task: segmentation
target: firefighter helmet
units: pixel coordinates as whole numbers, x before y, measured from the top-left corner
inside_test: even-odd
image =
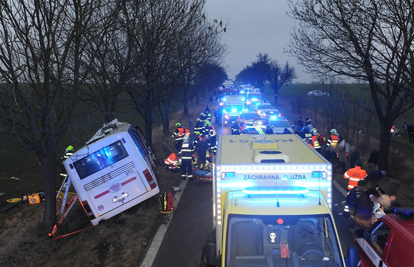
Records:
[[[195,135],[201,135],[201,134],[198,130],[197,132],[196,130]]]
[[[71,151],[75,150],[73,149],[75,148],[71,145],[70,145],[66,148],[66,152]]]
[[[208,121],[206,121],[205,124],[205,126],[210,126],[212,124]]]
[[[180,123],[176,123],[175,125],[176,127],[180,127],[182,125]]]
[[[316,128],[312,128],[311,133],[315,135],[318,134],[318,130]]]
[[[337,134],[337,130],[335,129],[331,129],[330,132],[332,134]]]
[[[189,136],[185,135],[183,138],[183,142],[186,143],[190,142],[189,141]]]
[[[200,116],[204,116],[206,115],[202,112],[201,111]]]
[[[201,119],[199,118],[196,119],[197,122],[201,122]]]

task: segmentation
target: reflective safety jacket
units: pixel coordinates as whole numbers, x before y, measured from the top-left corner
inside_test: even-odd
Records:
[[[216,132],[214,127],[212,124],[209,129],[208,133],[210,137],[211,139],[211,137],[215,137],[216,136]]]
[[[234,135],[240,135],[242,131],[241,130],[240,126],[237,124],[233,124],[231,128],[231,134]]]
[[[198,121],[194,127],[194,135],[195,133],[195,132],[199,131],[201,135],[203,134],[204,130],[204,122],[202,121],[199,122]]]
[[[348,188],[350,190],[354,187],[356,187],[358,183],[358,181],[364,179],[367,175],[366,171],[360,168],[362,167],[358,166],[355,166],[355,168],[350,169],[346,172],[344,173],[344,177],[345,179],[349,179]]]
[[[397,130],[396,126],[392,126],[390,132],[393,133],[397,131],[398,129]]]
[[[180,126],[181,127],[177,127],[176,131],[174,133],[174,137],[176,141],[183,140],[184,135],[190,136],[190,134],[189,130],[185,128]]]
[[[188,142],[186,142],[182,144],[181,152],[180,150],[179,154],[181,155],[181,159],[184,160],[192,160],[192,155],[194,152],[194,148],[192,144]]]
[[[197,150],[197,147],[200,142],[201,142],[202,138],[201,136],[195,136],[195,137],[192,144],[193,144],[194,149]]]
[[[167,159],[165,159],[164,164],[169,165],[174,165],[178,164],[179,160],[178,162],[178,158],[176,154],[177,153],[172,153],[172,155],[171,153]]]
[[[311,141],[312,144],[315,149],[317,149],[321,148],[320,144],[319,143],[319,136],[321,135],[313,135]]]
[[[338,140],[338,135],[330,135],[330,139],[329,137],[327,145],[329,148],[329,146],[336,147],[338,144],[339,138]]]

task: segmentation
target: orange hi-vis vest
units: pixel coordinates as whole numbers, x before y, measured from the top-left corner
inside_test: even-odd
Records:
[[[170,154],[168,158],[164,160],[166,161],[164,163],[167,165],[176,165],[174,164],[178,163],[178,158],[176,154],[175,153],[171,153],[173,154]]]
[[[320,144],[319,143],[319,135],[314,135],[313,134],[312,139],[311,141],[314,148],[317,149],[321,148]]]
[[[338,144],[339,140],[338,135],[332,135],[330,136],[330,140],[328,140],[328,141],[330,145],[331,146],[336,147]]]
[[[354,187],[356,187],[358,183],[358,181],[364,179],[367,175],[366,171],[360,168],[362,167],[358,166],[355,166],[355,168],[350,169],[346,172],[344,173],[344,177],[345,179],[349,179],[348,188],[350,190]]]
[[[190,133],[188,129],[182,127],[178,127],[174,133],[174,136],[176,141],[183,140],[184,135],[189,136],[190,136]]]

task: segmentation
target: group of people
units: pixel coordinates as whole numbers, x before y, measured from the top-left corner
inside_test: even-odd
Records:
[[[206,105],[205,111],[200,113],[200,117],[196,119],[197,123],[194,127],[192,140],[190,140],[191,133],[185,126],[180,123],[176,123],[176,129],[171,137],[175,139],[175,148],[177,154],[173,153],[164,161],[168,165],[172,165],[177,163],[178,161],[177,155],[181,157],[181,163],[180,168],[183,181],[184,179],[193,180],[192,172],[194,156],[195,153],[197,156],[197,160],[198,168],[203,169],[207,168],[207,154],[215,154],[217,149],[217,137],[215,129],[211,122],[211,113],[209,107]]]
[[[361,168],[362,162],[357,159],[355,168],[351,168],[344,174],[344,178],[349,180],[347,196],[345,203],[344,214],[349,220],[351,229],[351,233],[358,229],[369,229],[376,220],[386,214],[388,210],[395,206],[396,197],[385,194],[383,190],[379,187],[378,183],[384,175],[386,175],[387,168],[383,167],[378,170],[373,171],[367,175],[366,171]]]

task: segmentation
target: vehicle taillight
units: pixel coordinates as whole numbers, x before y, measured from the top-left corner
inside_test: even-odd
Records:
[[[158,186],[157,185],[155,182],[155,181],[152,176],[148,169],[147,168],[144,172],[143,170],[143,173],[147,180],[152,190],[153,189]]]
[[[87,201],[86,200],[81,202],[84,209],[87,214],[89,219],[91,220],[95,219],[95,216],[90,207]]]

